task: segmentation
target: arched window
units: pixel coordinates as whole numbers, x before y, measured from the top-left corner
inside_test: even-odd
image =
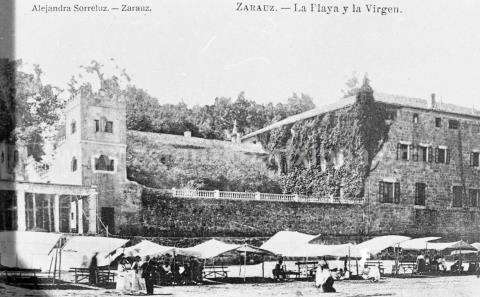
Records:
[[[106,156],[105,155],[101,155],[97,158],[95,158],[95,170],[102,171],[114,171],[114,159],[110,159]]]
[[[74,157],[73,156],[71,163],[71,171],[74,172],[77,170],[77,159]]]
[[[76,123],[77,122],[73,121],[71,123],[71,134],[74,134],[76,131]]]

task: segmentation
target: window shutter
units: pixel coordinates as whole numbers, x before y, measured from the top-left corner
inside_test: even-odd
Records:
[[[418,162],[419,158],[419,147],[417,146],[413,147],[412,145],[413,149],[413,161]]]
[[[470,154],[470,166],[473,167],[474,165],[474,154],[472,151]]]
[[[417,205],[419,200],[419,183],[415,183],[415,205]]]
[[[383,181],[379,181],[379,193],[378,191],[379,196],[379,200],[380,202],[384,202],[384,183]]]
[[[439,149],[437,148],[435,148],[435,163],[438,163],[439,161]]]
[[[394,203],[399,203],[400,201],[400,184],[401,183],[397,182],[395,183],[394,184]]]
[[[451,156],[450,151],[450,149],[446,149],[445,152],[445,159],[446,157],[445,163],[448,164],[450,163],[450,154]]]
[[[398,160],[400,159],[400,155],[401,145],[400,143],[397,144],[396,159]]]
[[[433,162],[433,148],[431,147],[427,147],[428,162]]]

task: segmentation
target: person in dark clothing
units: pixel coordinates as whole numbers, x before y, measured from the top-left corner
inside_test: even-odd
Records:
[[[98,252],[96,252],[93,256],[90,262],[89,269],[89,281],[90,285],[96,285],[97,281],[97,275],[98,262],[97,258]]]
[[[322,285],[322,291],[328,293],[336,292],[335,288],[333,287],[334,281],[334,279],[332,275],[330,273],[330,275]],[[337,269],[332,269],[331,271],[334,273],[336,273]]]
[[[280,258],[275,266],[275,267],[272,272],[274,279],[279,280],[281,276],[284,280],[286,277],[286,275],[285,270],[283,266],[283,260],[284,259]]]
[[[154,284],[155,278],[155,266],[152,262],[149,256],[147,256],[145,262],[141,265],[142,273],[142,278],[144,278],[146,287],[147,295],[153,295]]]

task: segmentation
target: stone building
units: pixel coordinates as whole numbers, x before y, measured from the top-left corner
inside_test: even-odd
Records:
[[[126,102],[124,97],[118,96],[110,97],[101,93],[95,96],[77,96],[68,101],[65,108],[65,137],[60,143],[56,151],[55,162],[50,175],[50,181],[63,184],[79,185],[87,187],[95,187],[98,193],[98,217],[100,221],[100,229],[107,228],[109,232],[115,232],[116,225],[125,224],[129,219],[134,219],[139,211],[139,189],[136,183],[128,181],[126,175],[126,131]]]
[[[368,233],[406,233],[415,235],[438,234],[460,234],[477,238],[480,234],[480,111],[474,109],[438,102],[434,94],[427,100],[376,93],[366,83],[356,96],[342,99],[334,104],[306,112],[286,119],[244,136],[242,142],[252,142],[267,132],[284,127],[293,129],[302,125],[311,125],[318,118],[328,119],[335,113],[348,111],[350,107],[362,100],[372,100],[372,104],[383,106],[387,112],[385,120],[388,130],[385,141],[377,153],[371,157],[372,161],[366,177],[361,185],[362,217],[349,218],[353,224],[365,224],[365,228],[353,232]],[[348,149],[339,148],[326,162],[326,153],[319,153],[314,158],[320,165],[321,171],[325,171],[325,164],[331,163],[335,170],[339,170],[348,160]],[[281,151],[273,152],[280,161],[279,168],[285,168],[283,173],[287,174],[291,167],[287,159],[278,157],[278,154],[285,153]],[[295,141],[296,131],[292,131],[290,141]],[[311,164],[305,164],[303,168],[308,168]],[[338,194],[343,195],[342,187]]]

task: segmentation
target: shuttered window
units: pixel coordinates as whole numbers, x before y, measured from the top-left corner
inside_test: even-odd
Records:
[[[455,207],[462,207],[463,193],[463,187],[459,186],[454,186],[452,187],[453,197],[452,206]]]
[[[383,203],[400,203],[400,183],[398,182],[393,182],[379,181],[379,201]]]
[[[415,186],[415,205],[420,205],[424,206],[425,205],[426,191],[426,184],[424,183],[416,183]]]

